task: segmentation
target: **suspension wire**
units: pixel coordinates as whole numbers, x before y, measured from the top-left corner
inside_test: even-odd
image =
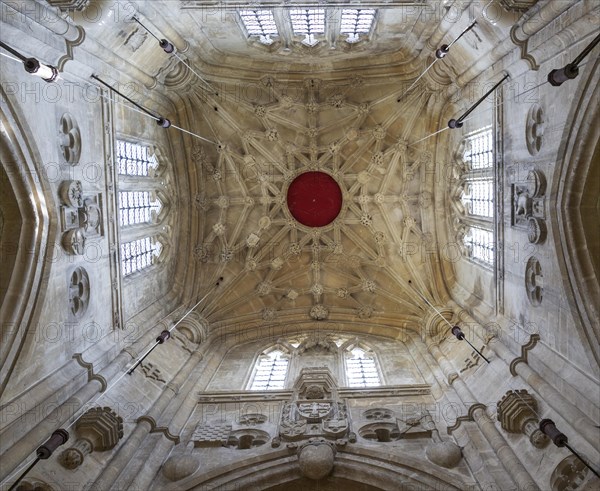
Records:
[[[2,52],[0,52],[0,55],[10,59],[16,61],[20,63],[24,62],[23,61],[19,59]]]
[[[184,129],[173,124],[171,126],[183,132],[191,135],[199,139],[213,144],[218,146],[220,145],[219,143],[203,137],[192,132]]]
[[[433,62],[427,67],[411,85],[397,100],[397,102],[400,102],[410,91],[416,84],[429,70],[438,60],[438,58],[434,58]]]
[[[143,24],[139,21],[135,15],[132,17],[132,21],[133,20],[136,22],[141,26],[153,37],[160,43],[161,40],[150,30]]]
[[[173,52],[173,55],[178,58],[180,62],[181,62],[191,71],[195,74],[197,78],[201,80],[211,91],[216,93],[217,91],[213,88],[209,82],[208,82],[202,77],[187,63],[176,53],[178,52]],[[205,87],[204,90],[208,90]]]
[[[13,484],[9,489],[8,491],[12,491],[15,490],[21,481],[41,459],[38,455],[27,468],[22,473]]]

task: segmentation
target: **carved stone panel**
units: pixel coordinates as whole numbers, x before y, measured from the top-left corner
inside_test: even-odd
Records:
[[[540,243],[545,241],[547,234],[545,220],[545,194],[546,182],[544,174],[540,171],[536,170],[531,170],[528,175],[526,181],[522,182],[516,182],[512,184],[512,205],[511,224],[513,227],[522,229],[528,233],[528,240],[532,243]]]
[[[200,424],[195,429],[191,439],[195,447],[211,447],[226,446],[231,433],[232,428],[232,424]]]
[[[63,247],[69,254],[80,255],[84,253],[87,238],[95,238],[104,236],[104,232],[102,208],[102,195],[84,196],[81,181],[71,181],[64,181],[60,184],[58,192],[61,203],[60,212],[62,237],[61,242]]]

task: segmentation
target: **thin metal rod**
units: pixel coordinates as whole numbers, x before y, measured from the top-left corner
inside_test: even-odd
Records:
[[[38,462],[39,462],[40,458],[39,455],[27,468],[18,478],[9,489],[9,491],[12,491],[16,489],[18,485],[21,481],[33,468]]]
[[[127,371],[127,375],[131,375],[135,370],[144,360],[159,344],[162,344],[158,341],[156,341],[154,345],[136,362],[134,366]]]
[[[592,41],[575,59],[571,64],[572,65],[578,66],[581,61],[591,52],[600,41],[600,34],[598,34]]]
[[[133,20],[143,27],[144,29],[158,41],[160,42],[161,40],[151,31],[143,24],[136,18],[138,17],[133,16],[132,19]]]
[[[14,49],[3,42],[0,41],[0,46],[18,58],[23,62],[27,61],[27,57],[23,55]]]
[[[598,477],[600,477],[600,474],[584,459],[568,444],[566,442],[564,445],[583,463]]]
[[[490,362],[472,343],[465,337],[462,338],[478,353],[479,357],[480,356],[489,364]]]
[[[457,123],[461,122],[474,110],[482,103],[485,98],[486,98],[500,86],[509,76],[507,73],[501,80],[497,83],[484,95],[468,110],[459,118],[457,119]]]
[[[147,114],[153,117],[154,119],[159,120],[161,117],[157,116],[128,97],[120,93],[119,91],[108,84],[95,75],[91,75],[91,78],[95,79],[105,86],[110,90],[114,92]]]
[[[454,45],[461,37],[469,31],[476,25],[476,21],[473,21],[471,25],[470,25],[462,31],[460,35],[448,45],[447,49],[448,49]]]

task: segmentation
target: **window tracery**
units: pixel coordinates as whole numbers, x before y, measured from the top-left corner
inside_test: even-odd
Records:
[[[454,197],[461,204],[454,209],[459,213],[454,225],[457,234],[457,239],[461,242],[467,257],[473,261],[486,267],[492,267],[495,261],[494,208],[495,200],[494,159],[493,132],[491,125],[481,128],[467,135],[461,142],[457,157],[457,175],[455,175],[457,187]]]
[[[123,276],[127,276],[153,265],[162,252],[163,246],[159,241],[148,236],[143,238],[121,244],[121,263]]]
[[[346,379],[349,387],[373,387],[382,385],[374,354],[370,351],[357,346],[346,349],[345,357]]]
[[[289,362],[289,353],[280,348],[275,348],[268,351],[264,351],[259,357],[256,364],[256,368],[250,390],[276,390],[284,388]]]

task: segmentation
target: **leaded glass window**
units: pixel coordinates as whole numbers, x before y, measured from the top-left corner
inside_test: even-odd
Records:
[[[308,45],[313,46],[318,42],[315,36],[320,34],[324,34],[325,30],[325,9],[312,9],[294,9],[290,10],[290,17],[291,19],[293,32],[297,35],[305,35],[305,39],[301,42]]]
[[[272,44],[273,40],[270,36],[278,36],[278,31],[272,11],[264,9],[258,10],[243,10],[239,11],[240,16],[249,35],[254,36],[258,36],[260,40],[263,44]]]
[[[117,140],[116,150],[117,150],[118,173],[122,175],[133,176],[139,176],[144,177],[149,176],[151,168],[157,168],[157,162],[154,155],[150,155],[147,146],[142,145],[121,140]]]
[[[491,168],[493,165],[493,138],[491,126],[480,129],[466,138],[465,145],[465,150],[463,156],[463,160],[471,165],[470,166],[472,170]]]
[[[119,220],[120,226],[127,226],[137,224],[148,223],[152,222],[153,211],[155,216],[159,214],[162,207],[160,200],[152,200],[151,193],[146,191],[130,191],[119,193]]]
[[[288,355],[280,350],[277,349],[260,355],[258,360],[254,377],[250,390],[276,390],[284,388],[289,361]]]
[[[495,247],[494,236],[492,231],[472,226],[469,231],[465,236],[465,244],[469,251],[471,257],[476,260],[492,265],[494,264],[494,251]]]
[[[350,352],[346,353],[345,360],[347,381],[349,387],[372,387],[382,385],[377,367],[374,354],[358,347],[354,347]]]
[[[468,179],[461,200],[465,206],[469,215],[489,218],[493,218],[494,214],[493,200],[494,190],[494,182],[492,178],[475,178]]]
[[[162,247],[160,242],[154,241],[149,237],[143,238],[121,244],[121,256],[122,272],[123,276],[127,276],[135,272],[146,268],[152,265],[160,254]]]
[[[361,34],[368,34],[371,30],[376,11],[372,9],[343,9],[342,12],[340,34],[348,34],[346,41],[350,43],[359,42]]]

